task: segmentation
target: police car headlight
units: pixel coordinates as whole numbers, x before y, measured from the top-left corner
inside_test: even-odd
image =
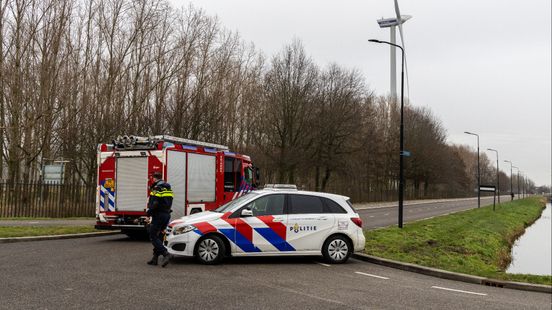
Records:
[[[186,226],[181,226],[174,229],[173,231],[173,235],[178,235],[182,234],[187,233],[196,229],[196,227],[192,225],[184,225]]]

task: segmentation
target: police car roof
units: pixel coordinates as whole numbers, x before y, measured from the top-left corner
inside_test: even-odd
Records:
[[[322,192],[306,191],[288,188],[262,188],[264,189],[256,190],[256,192],[260,194],[269,193],[273,193],[275,192],[287,194],[301,194],[306,195],[319,196],[329,198],[338,199],[349,200],[350,198],[346,196],[335,194]]]

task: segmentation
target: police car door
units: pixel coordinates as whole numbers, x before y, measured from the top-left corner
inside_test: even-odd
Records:
[[[239,218],[236,218],[236,236],[235,241],[236,247],[236,251],[238,255],[243,253],[254,254],[276,253],[284,251],[291,251],[295,250],[286,242],[286,220],[287,216],[284,214],[285,194],[269,194],[261,197],[251,202],[238,210]]]
[[[320,197],[308,195],[294,194],[289,194],[288,204],[287,241],[298,251],[319,251],[322,247],[324,241],[334,227],[336,217],[331,214],[325,213],[324,205]]]

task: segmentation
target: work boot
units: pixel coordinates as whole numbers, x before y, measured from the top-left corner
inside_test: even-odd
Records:
[[[148,265],[152,265],[154,266],[158,265],[158,258],[159,256],[154,254],[150,261],[147,262]]]
[[[162,267],[166,267],[169,262],[170,258],[170,254],[169,253],[165,253],[167,254],[162,255],[161,264]]]

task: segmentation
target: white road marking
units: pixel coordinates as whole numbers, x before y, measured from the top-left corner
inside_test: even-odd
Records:
[[[379,276],[371,274],[360,272],[354,272],[357,274],[363,275],[367,276],[381,279],[388,280],[389,278],[381,276]]]
[[[483,296],[487,296],[488,295],[484,293],[480,293],[474,292],[461,290],[453,289],[442,287],[436,286],[432,286],[432,288],[444,290],[450,291],[463,293],[477,295]]]
[[[29,224],[39,224],[39,222],[37,221],[32,221],[34,222],[29,222]]]
[[[267,283],[268,284],[261,283],[261,285],[286,292],[308,297],[315,299],[321,300],[327,302],[333,303],[345,306],[346,304],[340,301],[336,300],[329,299],[311,294],[302,292],[295,289],[269,284]]]
[[[389,214],[389,213],[385,213],[384,216],[390,215]]]
[[[368,217],[372,218],[375,216],[372,215]]]
[[[326,267],[330,267],[331,265],[319,262],[315,262],[318,264]]]

